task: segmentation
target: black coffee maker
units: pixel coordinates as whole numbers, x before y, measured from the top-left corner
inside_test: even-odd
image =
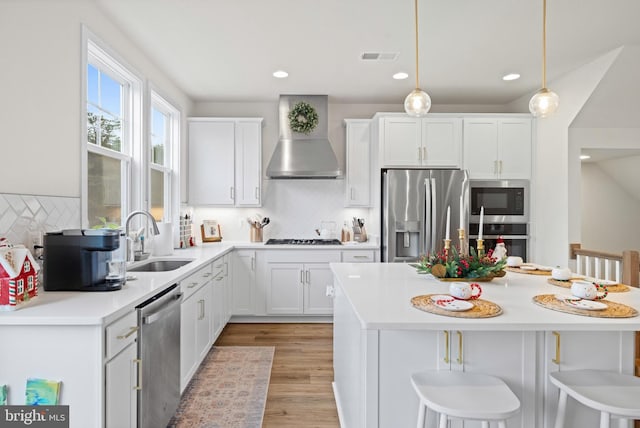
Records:
[[[45,234],[43,241],[44,268],[43,285],[45,291],[109,291],[121,289],[126,280],[126,272],[115,276],[109,273],[113,254],[120,247],[120,231],[103,229],[95,230],[71,229]]]

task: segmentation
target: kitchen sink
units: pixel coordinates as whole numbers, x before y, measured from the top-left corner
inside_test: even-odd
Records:
[[[144,263],[128,269],[129,272],[160,272],[171,271],[179,268],[193,261],[193,259],[172,259],[168,260],[151,260]]]

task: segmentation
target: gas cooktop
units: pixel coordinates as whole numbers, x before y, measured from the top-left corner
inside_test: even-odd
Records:
[[[264,245],[341,245],[340,241],[336,239],[298,239],[289,238],[285,239],[269,239]]]

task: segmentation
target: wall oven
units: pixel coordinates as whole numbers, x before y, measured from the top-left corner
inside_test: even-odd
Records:
[[[470,245],[476,247],[476,241],[478,234],[481,207],[484,207],[484,220],[483,233],[485,251],[495,248],[496,242],[499,237],[503,238],[508,255],[522,257],[526,262],[529,250],[529,237],[528,233],[529,227],[529,180],[470,180],[470,220],[469,231]]]

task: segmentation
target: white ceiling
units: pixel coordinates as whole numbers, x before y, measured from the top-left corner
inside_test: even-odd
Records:
[[[273,101],[282,93],[328,94],[332,102],[367,103],[401,103],[414,85],[414,30],[413,0],[95,0],[114,23],[186,92],[194,101]],[[434,104],[504,104],[539,89],[541,77],[541,0],[419,0],[420,58],[420,84],[430,94]],[[547,19],[548,81],[570,71],[621,45],[640,44],[640,0],[548,0]],[[360,54],[371,51],[399,53],[397,60],[388,62],[362,62]],[[500,77],[508,72],[518,72],[523,76],[515,82],[503,82]],[[274,79],[270,74],[277,69],[289,71],[289,78],[282,80]],[[390,75],[404,70],[411,76],[406,81],[394,81]]]

